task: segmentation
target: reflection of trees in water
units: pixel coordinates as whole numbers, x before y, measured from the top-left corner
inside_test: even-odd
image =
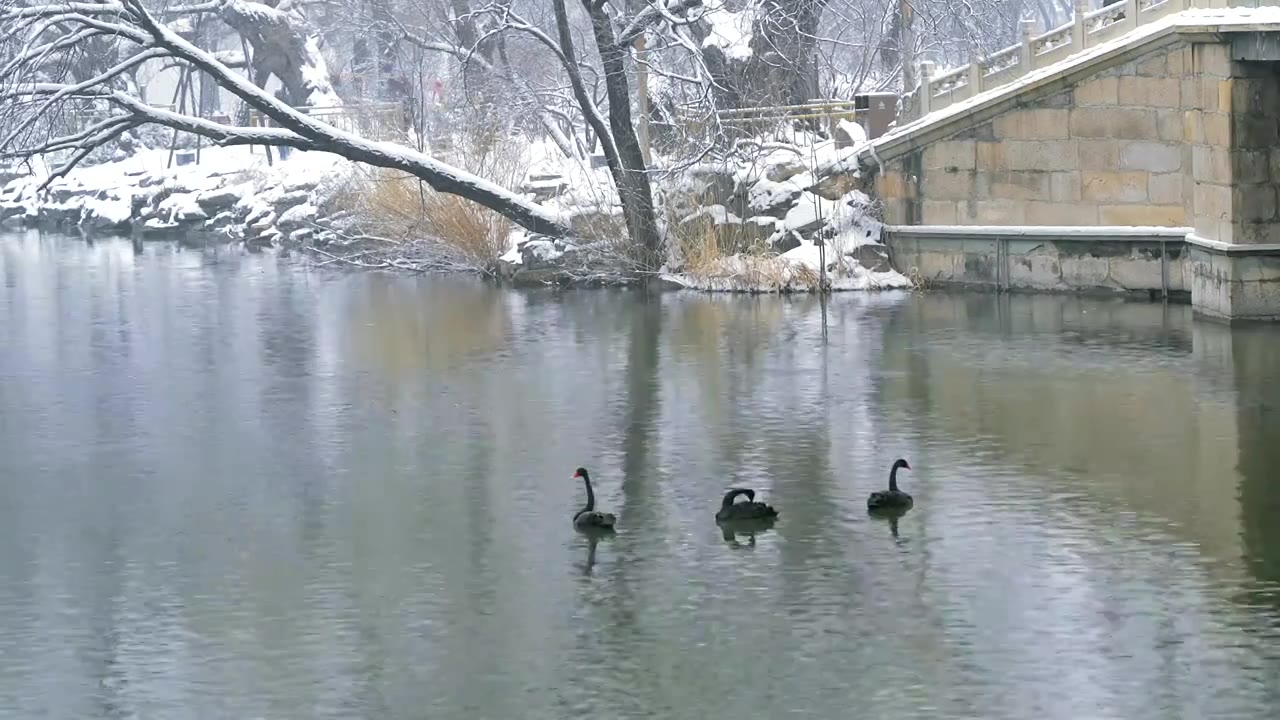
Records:
[[[423,372],[455,370],[477,356],[495,351],[506,344],[510,331],[510,321],[500,291],[480,283],[454,279],[433,279],[429,282],[416,282],[410,279],[369,276],[362,287],[352,287],[350,312],[348,317],[351,339],[360,356],[370,361],[390,379],[415,382]]]

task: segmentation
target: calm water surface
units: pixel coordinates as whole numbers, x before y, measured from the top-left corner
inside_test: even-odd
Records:
[[[827,308],[827,340],[815,300],[671,295],[648,301],[627,292],[508,292],[464,280],[334,273],[238,252],[22,235],[0,237],[0,716],[19,718],[788,718],[1280,718],[1280,331],[1196,323],[1186,307],[1047,297],[880,294],[838,295]],[[734,483],[753,485],[783,511],[773,531],[726,540],[711,519],[721,492]],[[593,545],[569,525],[583,490],[569,477],[579,463],[592,469],[602,506],[618,514],[619,534]],[[894,526],[866,516],[863,503],[898,455],[913,463],[903,482],[917,506]]]

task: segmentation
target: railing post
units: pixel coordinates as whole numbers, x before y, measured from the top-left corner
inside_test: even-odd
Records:
[[[932,87],[932,79],[935,67],[935,63],[931,61],[922,61],[919,65],[919,75],[920,79],[919,90],[919,98],[918,105],[921,117],[927,114],[931,111],[931,99],[933,94]]]
[[[1086,49],[1087,34],[1085,27],[1085,15],[1088,11],[1088,0],[1075,0],[1074,17],[1074,21],[1072,29],[1072,38],[1073,52],[1079,52]]]
[[[1022,21],[1020,65],[1021,69],[1020,74],[1025,74],[1034,70],[1034,52],[1033,41],[1034,37],[1037,33],[1037,21],[1033,19],[1025,19]]]
[[[1137,28],[1140,24],[1140,9],[1138,0],[1125,0],[1126,27],[1131,30]]]
[[[969,92],[967,97],[973,97],[982,92],[983,72],[982,58],[975,54],[971,56],[971,61],[969,66],[968,83]]]

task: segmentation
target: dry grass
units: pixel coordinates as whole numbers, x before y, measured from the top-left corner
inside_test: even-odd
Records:
[[[458,196],[435,191],[414,177],[401,172],[379,168],[366,170],[335,200],[335,204],[349,209],[359,217],[362,225],[377,235],[406,243],[419,240],[423,250],[450,264],[490,271],[496,266],[496,260],[508,250],[513,226],[511,221],[495,212]],[[497,128],[480,126],[472,128],[466,137],[458,139],[440,159],[513,190],[523,179],[527,170],[522,148]]]

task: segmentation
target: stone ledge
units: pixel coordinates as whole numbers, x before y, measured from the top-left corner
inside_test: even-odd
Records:
[[[1247,244],[1227,243],[1198,236],[1193,232],[1188,232],[1184,240],[1189,244],[1218,254],[1244,256],[1280,256],[1280,244]]]
[[[939,285],[1003,291],[1057,292],[1079,294],[1131,294],[1158,300],[1164,298],[1182,300],[1188,297],[1190,286],[1184,241],[1191,228],[1111,226],[897,226],[885,227],[886,244],[891,248],[891,261],[896,269]]]

